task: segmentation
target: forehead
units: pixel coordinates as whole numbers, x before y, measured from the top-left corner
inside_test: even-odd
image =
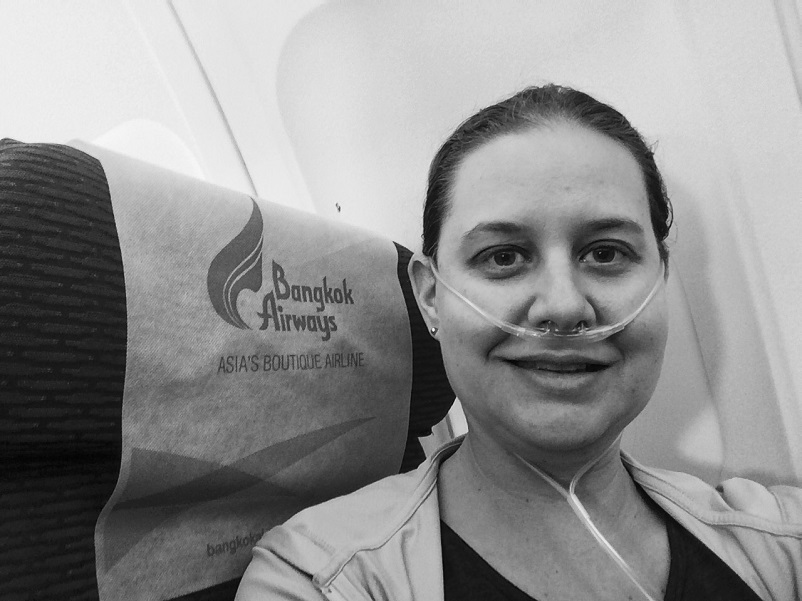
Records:
[[[499,137],[479,147],[462,160],[454,178],[448,214],[443,226],[443,239],[450,233],[460,235],[478,223],[489,221],[518,221],[536,227],[551,228],[573,222],[622,218],[641,223],[645,230],[651,229],[648,201],[642,174],[636,160],[623,145],[603,135],[580,126],[559,123]]]

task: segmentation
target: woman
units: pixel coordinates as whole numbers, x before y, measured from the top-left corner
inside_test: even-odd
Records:
[[[267,534],[257,547],[238,594],[239,600],[274,599],[538,599],[798,599],[802,588],[802,493],[790,488],[767,489],[743,480],[728,482],[717,491],[691,476],[642,468],[619,451],[620,434],[649,401],[658,380],[668,328],[663,279],[668,275],[666,239],[671,223],[670,204],[649,147],[620,113],[579,91],[552,85],[527,89],[465,121],[438,152],[431,166],[424,218],[423,252],[410,263],[410,274],[424,319],[440,344],[449,379],[462,403],[469,426],[468,435],[445,446],[413,473],[393,477],[304,512]]]

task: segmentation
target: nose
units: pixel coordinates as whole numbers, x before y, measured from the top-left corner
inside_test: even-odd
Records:
[[[583,288],[580,276],[575,267],[566,262],[561,262],[557,264],[543,265],[538,275],[533,298],[527,314],[528,322],[535,327],[555,330],[563,332],[579,331],[596,325],[596,313],[586,291]]]

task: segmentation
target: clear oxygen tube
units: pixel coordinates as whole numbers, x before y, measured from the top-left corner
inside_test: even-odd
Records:
[[[582,323],[575,329],[567,331],[556,329],[551,321],[544,327],[526,327],[503,320],[493,315],[463,295],[444,280],[433,263],[430,263],[431,270],[438,282],[490,323],[503,331],[520,338],[546,340],[561,340],[579,343],[589,343],[601,341],[621,331],[639,316],[655,296],[664,283],[665,267],[661,261],[661,269],[651,290],[637,307],[618,321],[612,324],[589,327]]]
[[[601,547],[623,572],[648,601],[658,601],[663,598],[655,591],[650,592],[638,579],[635,572],[604,536],[593,522],[588,512],[576,494],[577,484],[583,475],[601,459],[607,452],[591,460],[577,471],[573,477],[567,489],[543,471],[533,464],[516,454],[515,455],[528,469],[532,471],[554,488],[568,503],[575,514]],[[608,450],[619,443],[621,436],[619,436],[608,449]]]

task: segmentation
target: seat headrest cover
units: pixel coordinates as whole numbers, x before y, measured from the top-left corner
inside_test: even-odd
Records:
[[[96,148],[82,148],[100,160],[107,176],[125,271],[128,330],[126,373],[122,412],[123,450],[119,484],[98,521],[96,532],[98,579],[102,599],[120,599],[133,587],[144,596],[167,598],[237,576],[249,559],[249,548],[264,531],[315,500],[341,494],[398,471],[406,442],[412,375],[412,349],[407,311],[397,274],[398,253],[392,242],[363,231],[217,187]]]

